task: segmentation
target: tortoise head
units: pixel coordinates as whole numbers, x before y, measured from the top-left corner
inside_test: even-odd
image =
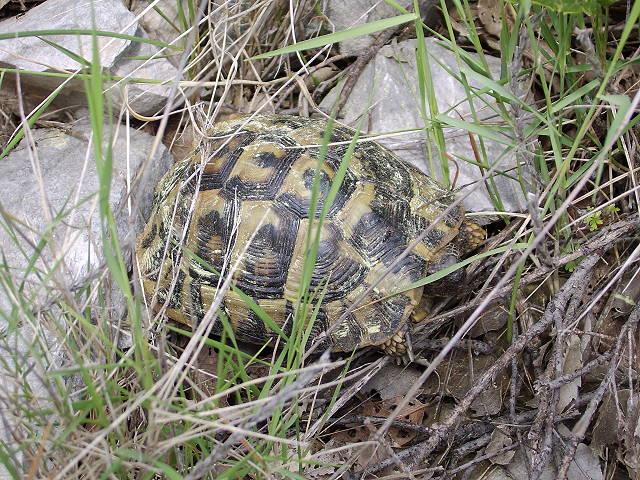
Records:
[[[459,262],[463,256],[479,247],[485,241],[486,233],[478,224],[474,223],[464,218],[459,228],[459,232],[453,241],[443,247],[440,256],[428,265],[426,275],[430,275],[452,266]],[[445,296],[459,289],[463,284],[465,277],[465,270],[461,268],[432,283],[425,286],[425,293],[438,296]]]

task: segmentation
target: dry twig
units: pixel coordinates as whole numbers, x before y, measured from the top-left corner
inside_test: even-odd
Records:
[[[633,336],[633,333],[637,328],[640,321],[640,304],[637,304],[629,316],[617,338],[616,344],[613,350],[613,355],[606,374],[581,417],[572,429],[571,436],[567,443],[566,448],[558,474],[558,480],[562,480],[566,479],[569,467],[575,455],[578,444],[584,439],[588,428],[591,423],[597,408],[601,403],[608,388],[615,387],[613,380],[623,351],[623,343],[628,336]]]
[[[497,374],[509,365],[514,357],[524,350],[531,340],[542,334],[552,325],[555,318],[553,312],[568,302],[570,292],[581,291],[581,287],[590,275],[600,257],[593,255],[584,260],[574,272],[561,291],[567,298],[562,297],[550,306],[550,313],[531,328],[513,340],[512,344],[480,378],[474,384],[454,410],[442,424],[433,427],[433,434],[425,443],[421,444],[421,448],[412,454],[410,466],[414,468],[418,467],[450,433],[463,414],[470,408],[472,403],[487,387],[496,378]],[[360,475],[371,474],[374,470],[367,469]],[[380,464],[374,468],[379,471]]]

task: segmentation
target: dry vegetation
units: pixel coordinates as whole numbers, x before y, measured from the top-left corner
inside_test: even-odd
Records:
[[[13,429],[13,444],[0,447],[0,460],[19,478],[397,478],[499,478],[499,468],[521,468],[522,478],[541,479],[545,468],[553,465],[555,478],[586,478],[588,462],[597,457],[605,479],[640,478],[639,323],[640,319],[638,135],[638,5],[633,2],[560,2],[561,11],[545,7],[556,2],[452,1],[448,10],[423,8],[429,28],[412,21],[377,32],[372,47],[353,54],[339,54],[332,36],[308,48],[261,58],[256,57],[333,31],[322,1],[284,0],[201,2],[187,0],[175,25],[177,42],[188,50],[172,59],[184,75],[174,91],[178,113],[148,119],[127,111],[134,125],[159,136],[179,160],[189,154],[208,123],[236,113],[277,112],[298,115],[329,115],[317,106],[330,89],[344,79],[338,107],[348,98],[358,76],[382,45],[407,38],[439,35],[461,59],[467,51],[503,57],[503,78],[487,80],[487,90],[499,103],[502,117],[491,125],[468,122],[469,142],[478,143],[496,127],[510,131],[517,157],[534,172],[534,186],[526,213],[494,215],[486,244],[467,268],[468,285],[457,298],[436,299],[413,336],[423,364],[399,367],[372,350],[343,355],[305,357],[302,345],[267,350],[176,334],[176,329],[152,318],[140,303],[132,271],[113,261],[81,287],[67,286],[62,307],[14,312],[15,326],[28,321],[48,326],[65,359],[50,356],[52,342],[33,344],[29,354],[44,374],[51,401],[34,406],[27,381],[28,361],[14,379],[16,389],[3,394],[2,407],[21,420]],[[101,291],[113,284],[124,290],[132,336],[128,348],[118,347]],[[6,106],[2,121],[11,132],[20,122],[19,110]],[[530,105],[509,94],[506,87],[527,89]],[[427,129],[430,136],[447,126],[434,121]],[[484,153],[478,147],[476,161],[482,163]]]

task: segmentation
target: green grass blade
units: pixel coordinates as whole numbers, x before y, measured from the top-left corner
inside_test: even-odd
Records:
[[[275,50],[251,57],[249,60],[262,59],[284,54],[297,52],[310,49],[323,47],[329,44],[336,43],[349,39],[369,34],[398,25],[416,20],[419,17],[415,14],[406,14],[373,22],[330,34],[324,35],[303,41]]]
[[[599,12],[601,7],[612,4],[616,0],[532,0],[532,3],[563,14],[583,14],[594,15]],[[510,2],[515,3],[515,0],[509,0]]]
[[[241,291],[241,290],[231,282],[230,289],[241,297],[247,305],[266,325],[280,336],[286,341],[288,341],[288,337],[282,330],[260,306],[252,298]],[[219,277],[222,277],[221,273],[217,271],[214,267],[193,252],[182,245],[178,245],[182,250],[182,252],[190,257],[200,264],[205,270],[214,274]]]
[[[35,123],[51,104],[62,90],[64,85],[60,85],[51,93],[39,108],[28,117],[27,123],[31,128]],[[25,135],[24,128],[20,128],[0,154],[0,160],[9,154]]]
[[[51,46],[53,48],[59,51],[70,58],[77,62],[84,67],[88,67],[92,64],[86,59],[72,51],[60,45],[45,38],[41,37],[37,37],[37,38]]]
[[[618,107],[617,111],[613,118],[611,123],[608,129],[604,144],[609,143],[613,138],[615,136],[619,134],[618,130],[620,129],[625,119],[625,117],[631,105],[630,98],[626,95],[602,95],[598,97],[614,106]],[[627,131],[630,125],[627,125],[622,134]]]
[[[391,296],[399,294],[434,282],[464,267],[477,260],[485,258],[512,250],[524,250],[530,245],[526,243],[517,243],[513,245],[509,245],[493,249],[489,251],[478,254],[439,271],[411,284],[404,288],[393,293]]]
[[[494,126],[486,126],[479,124],[468,122],[446,115],[439,114],[437,120],[444,124],[470,132],[495,141],[505,145],[512,146],[512,141],[505,136],[501,136],[495,133],[499,129]]]
[[[0,34],[0,41],[6,39],[49,36],[61,36],[75,35],[86,36],[109,37],[154,45],[163,48],[174,50],[182,50],[179,46],[167,44],[163,42],[141,37],[122,34],[114,32],[86,29],[70,29],[66,30],[41,30],[14,32]]]
[[[552,105],[551,113],[557,113],[568,106],[573,104],[581,98],[588,94],[593,90],[600,84],[600,80],[592,80],[592,81],[581,87]]]

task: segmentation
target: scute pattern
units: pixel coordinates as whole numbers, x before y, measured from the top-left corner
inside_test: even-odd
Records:
[[[235,287],[255,301],[286,334],[290,331],[305,259],[310,217],[318,218],[353,134],[349,128],[335,126],[331,134],[332,143],[318,172],[318,157],[326,126],[324,121],[274,115],[232,120],[215,125],[193,156],[173,167],[158,184],[150,221],[138,240],[136,250],[145,293],[149,300],[155,295],[171,319],[193,326],[202,320],[214,301],[223,276],[232,272]],[[356,146],[344,179],[322,227],[316,265],[310,285],[324,296],[310,337],[331,330],[325,342],[335,350],[346,351],[363,346],[383,344],[408,327],[408,317],[420,299],[422,288],[393,296],[389,295],[420,278],[450,252],[445,246],[455,239],[465,215],[460,207],[442,219],[438,218],[454,199],[452,193],[375,142],[360,141]],[[236,291],[226,292],[213,327],[213,333],[222,333],[221,315],[227,316],[238,339],[261,343],[277,335],[251,309]],[[422,242],[404,259],[342,323],[334,325],[343,312],[371,286],[414,239],[435,220],[439,221]],[[309,211],[315,178],[319,182],[317,211]]]

